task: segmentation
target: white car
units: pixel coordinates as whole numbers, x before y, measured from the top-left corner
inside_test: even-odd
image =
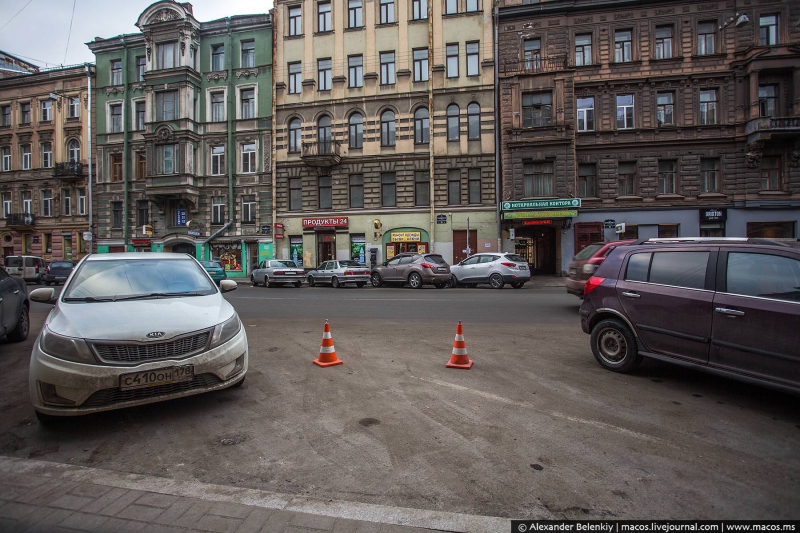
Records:
[[[485,283],[496,289],[502,289],[507,282],[515,289],[521,288],[530,278],[530,270],[526,261],[517,254],[505,252],[488,252],[473,255],[457,264],[450,267],[451,276],[450,287],[463,286],[473,287],[478,284]]]
[[[197,260],[185,254],[157,253],[111,253],[89,255],[76,266],[58,298],[53,288],[36,289],[29,294],[32,301],[55,304],[32,348],[29,376],[30,397],[39,420],[45,424],[59,417],[80,415],[161,401],[241,385],[248,368],[248,344],[245,330],[236,312],[221,294],[238,287],[234,280],[222,280],[219,289]]]

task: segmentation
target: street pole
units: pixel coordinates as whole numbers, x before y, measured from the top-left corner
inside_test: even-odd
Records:
[[[91,240],[87,242],[89,243],[87,255],[91,255],[94,243],[93,226],[93,211],[92,207],[93,203],[92,187],[93,177],[92,171],[93,167],[92,162],[93,149],[92,142],[92,98],[91,65],[87,63],[85,66],[87,74],[88,86],[88,111],[87,115],[88,125],[88,230],[91,235]]]

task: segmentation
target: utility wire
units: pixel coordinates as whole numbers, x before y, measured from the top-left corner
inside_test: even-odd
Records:
[[[1,27],[0,26],[0,31],[1,31],[17,17],[33,0],[29,0],[18,12]]]
[[[66,59],[68,51],[69,42],[71,37],[71,33],[74,17],[75,8],[77,1],[78,0],[74,0],[73,3],[72,13],[70,22],[67,42],[65,50],[64,62],[63,60],[62,64],[66,63]]]

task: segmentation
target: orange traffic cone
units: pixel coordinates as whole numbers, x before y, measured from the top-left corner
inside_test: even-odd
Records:
[[[459,320],[457,327],[456,334],[453,346],[452,355],[450,360],[445,366],[449,368],[454,368],[469,369],[473,366],[473,361],[469,359],[466,347],[466,343],[463,334],[462,324]]]
[[[343,364],[343,361],[338,359],[335,349],[331,334],[330,326],[328,320],[326,319],[324,327],[324,331],[320,349],[319,357],[312,362],[320,367],[325,367]]]

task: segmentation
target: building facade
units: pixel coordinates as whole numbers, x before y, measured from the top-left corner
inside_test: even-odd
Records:
[[[571,257],[590,242],[628,238],[699,236],[763,237],[797,240],[800,198],[800,4],[786,0],[698,2],[684,1],[554,1],[531,5],[508,0],[498,5],[498,88],[501,111],[502,219],[503,247],[523,252],[538,272],[565,274]]]
[[[33,64],[0,50],[0,79],[20,75],[18,74],[34,73],[40,71],[39,67]]]
[[[498,249],[495,156],[493,33],[489,0],[456,0],[430,3],[424,0],[322,0],[278,0],[275,5],[276,68],[275,157],[276,186],[275,209],[277,257],[294,259],[308,269],[327,259],[385,260],[401,252],[438,252],[448,261],[457,261],[475,251],[492,251]]]
[[[95,55],[98,73],[96,105],[97,123],[97,251],[162,251],[190,253],[200,259],[220,259],[231,277],[246,277],[258,259],[272,256],[272,189],[271,154],[272,79],[272,20],[268,14],[246,15],[199,23],[190,4],[166,0],[152,4],[138,18],[139,33],[88,42]]]
[[[26,254],[41,256],[47,261],[64,259],[77,260],[89,252],[88,243],[83,240],[83,233],[89,231],[90,197],[90,181],[88,168],[89,148],[89,78],[95,76],[92,65],[80,65],[0,78],[0,210],[0,251],[3,256]]]

